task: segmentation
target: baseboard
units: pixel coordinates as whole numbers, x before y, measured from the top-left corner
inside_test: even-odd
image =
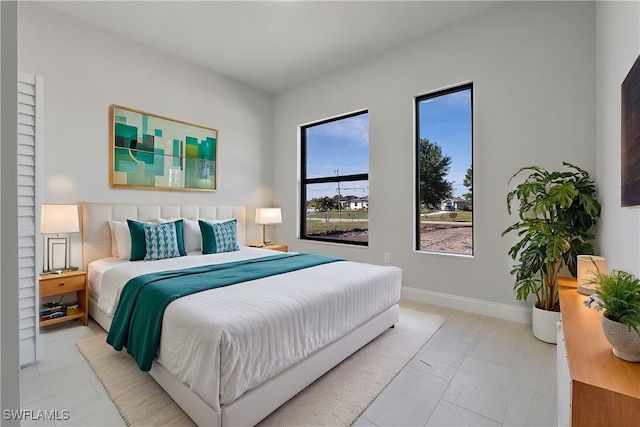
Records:
[[[401,290],[403,299],[407,299],[411,300],[479,314],[490,316],[522,323],[531,324],[531,309],[524,307],[514,306],[475,299],[436,292],[410,287],[402,286]]]

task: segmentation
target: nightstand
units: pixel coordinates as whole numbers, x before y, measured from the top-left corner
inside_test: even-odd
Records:
[[[40,275],[39,281],[40,291],[40,298],[66,294],[72,292],[77,292],[77,299],[78,309],[77,313],[40,321],[40,326],[42,327],[76,319],[81,319],[85,327],[88,323],[88,305],[87,276],[86,272],[81,270],[66,272]]]
[[[288,252],[288,246],[283,244],[268,244],[264,246],[261,248],[267,249],[285,252]]]

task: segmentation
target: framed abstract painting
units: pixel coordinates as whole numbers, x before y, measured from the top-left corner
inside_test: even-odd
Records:
[[[218,130],[129,108],[111,104],[109,113],[110,119],[110,186],[124,188],[194,191],[215,191],[217,187],[217,154]]]
[[[640,205],[640,55],[636,60],[621,86],[621,191],[621,206],[625,207]]]

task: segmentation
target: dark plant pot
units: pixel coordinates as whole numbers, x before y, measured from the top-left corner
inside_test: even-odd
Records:
[[[612,346],[614,355],[623,360],[631,362],[640,362],[640,335],[635,330],[631,329],[626,325],[609,319],[603,315],[602,318],[602,326],[605,337]]]

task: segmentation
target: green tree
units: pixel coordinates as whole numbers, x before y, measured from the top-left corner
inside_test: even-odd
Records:
[[[436,143],[432,143],[427,139],[423,138],[420,140],[418,157],[419,163],[419,179],[420,203],[424,206],[430,209],[437,209],[443,200],[452,196],[453,184],[445,179],[450,170],[451,158],[443,154],[441,147]]]
[[[336,199],[332,197],[325,197],[327,196],[316,199],[315,206],[318,210],[325,213],[325,222],[329,222],[330,216],[330,211],[336,207]]]
[[[340,198],[342,197],[338,195],[336,195],[332,197],[334,205],[335,208],[340,209],[342,208],[341,203],[341,202],[345,200]]]
[[[463,195],[465,198],[469,203],[471,206],[473,203],[473,175],[472,166],[470,166],[467,170],[465,176],[463,180],[463,185],[468,188],[469,191]]]

